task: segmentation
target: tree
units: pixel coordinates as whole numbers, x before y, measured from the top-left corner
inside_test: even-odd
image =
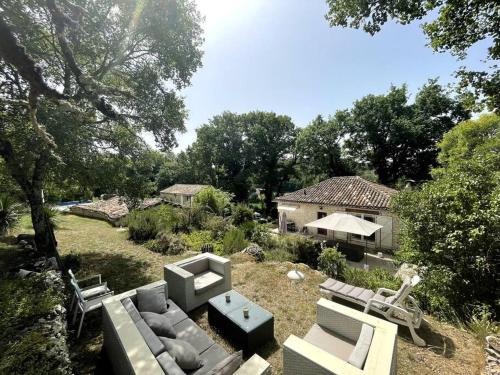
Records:
[[[372,35],[379,31],[388,20],[392,19],[403,24],[408,24],[415,20],[419,20],[428,15],[436,15],[435,20],[423,24],[423,29],[430,41],[429,45],[437,52],[448,51],[460,59],[466,58],[468,49],[480,41],[486,40],[491,45],[488,49],[488,61],[494,61],[500,59],[500,14],[498,0],[470,0],[464,1],[446,0],[440,1],[428,0],[392,1],[382,2],[375,0],[362,1],[350,0],[339,1],[333,0],[327,0],[329,10],[326,17],[332,27],[336,26],[361,28]],[[475,99],[485,104],[491,110],[500,110],[500,71],[496,65],[492,65],[487,71],[467,71],[462,68],[457,72],[461,79],[461,89],[466,90],[470,85],[475,91]]]
[[[274,195],[278,190],[281,183],[288,178],[292,170],[287,162],[293,158],[294,146],[296,135],[296,129],[290,117],[276,114],[271,112],[262,112],[256,111],[243,115],[242,117],[246,130],[248,146],[253,156],[252,172],[256,183],[264,187],[264,201],[266,210],[266,214],[270,214]]]
[[[300,130],[297,137],[296,146],[299,171],[307,185],[331,177],[349,175],[353,174],[353,169],[351,163],[343,156],[341,141],[348,127],[349,115],[348,111],[338,111],[335,115],[327,120],[324,120],[321,116],[317,116],[308,126]]]
[[[188,85],[191,76],[201,63],[201,38],[200,17],[191,0],[145,2],[104,0],[95,2],[46,0],[42,2],[31,0],[23,2],[8,0],[3,2],[0,18],[0,153],[9,172],[20,186],[30,206],[38,250],[53,250],[43,209],[42,190],[48,174],[66,170],[65,165],[75,174],[99,153],[108,152],[133,159],[143,147],[139,135],[144,130],[151,132],[162,149],[167,149],[175,144],[175,131],[183,130],[186,113],[182,99],[176,94],[176,90]]]
[[[500,243],[498,237],[500,226],[500,131],[500,117],[493,115],[485,115],[476,120],[464,121],[447,133],[439,145],[441,149],[439,159],[442,165],[432,171],[433,180],[424,184],[416,191],[407,190],[399,193],[394,201],[394,210],[399,216],[402,224],[400,241],[401,245],[398,254],[399,259],[419,265],[423,274],[423,286],[420,292],[421,301],[427,309],[449,319],[453,310],[464,318],[471,307],[484,304],[500,313],[497,292],[500,286],[498,282],[498,260],[500,256]]]
[[[429,179],[430,168],[436,164],[437,149],[436,144],[443,134],[459,121],[468,118],[468,114],[457,101],[449,97],[443,89],[435,80],[431,80],[420,90],[416,96],[414,104],[408,104],[408,98],[406,86],[398,87],[392,87],[387,95],[369,95],[354,103],[348,124],[346,147],[349,152],[360,161],[374,169],[380,182],[384,184],[395,184],[400,178],[409,178],[417,180]]]
[[[231,195],[226,192],[222,191],[211,186],[205,188],[196,194],[193,200],[193,206],[204,210],[210,213],[218,215],[223,215],[224,209],[230,205]]]

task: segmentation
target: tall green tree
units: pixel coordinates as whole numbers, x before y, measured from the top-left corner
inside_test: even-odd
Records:
[[[200,17],[192,0],[164,0],[148,2],[105,0],[93,2],[78,0],[74,2],[55,0],[38,1],[34,0],[20,1],[7,0],[2,3],[0,15],[0,153],[9,172],[20,186],[30,206],[37,247],[41,250],[52,250],[47,222],[43,213],[42,190],[48,174],[70,169],[75,172],[93,160],[95,155],[107,151],[133,160],[143,147],[140,137],[142,130],[150,131],[161,148],[166,150],[175,144],[175,131],[183,131],[186,114],[183,102],[176,92],[189,84],[191,75],[201,64],[201,39]],[[69,168],[53,168],[59,164]]]
[[[338,111],[335,115],[326,120],[322,116],[318,116],[307,126],[299,131],[296,143],[297,161],[299,172],[303,179],[305,184],[310,184],[330,177],[348,175],[354,174],[353,167],[351,162],[345,158],[343,154],[341,141],[346,132],[350,118],[348,111]]]
[[[273,198],[276,193],[280,192],[280,187],[290,176],[293,170],[290,161],[295,159],[294,146],[296,135],[296,129],[290,117],[282,115],[277,115],[272,112],[263,112],[257,111],[248,113],[242,116],[246,129],[248,146],[253,155],[253,161],[252,168],[254,181],[264,189],[264,201],[267,215],[271,212]]]
[[[500,57],[500,6],[497,0],[470,0],[462,1],[450,0],[436,1],[432,0],[386,1],[370,0],[366,1],[348,0],[339,1],[335,0],[326,0],[329,8],[326,17],[332,27],[336,26],[360,28],[373,35],[381,30],[382,26],[389,20],[394,20],[402,24],[408,24],[428,16],[433,18],[430,22],[423,23],[423,29],[429,40],[430,47],[439,52],[447,51],[461,59],[467,57],[467,50],[479,42],[486,40],[489,45],[487,61],[493,65],[482,71],[469,71],[462,68],[457,73],[461,78],[460,89],[470,94],[468,87],[472,88],[476,102],[485,104],[490,110],[500,111],[500,71],[495,63]]]
[[[480,119],[464,121],[447,133],[439,144],[441,151],[439,155],[440,167],[432,170],[433,179],[414,191],[408,190],[399,193],[394,201],[393,208],[400,218],[402,225],[398,258],[420,266],[423,277],[423,285],[419,292],[421,301],[427,309],[449,319],[453,311],[465,318],[473,306],[486,304],[498,314],[500,310],[498,291],[500,287],[498,277],[499,270],[500,244],[498,236],[500,229],[500,117],[494,114],[481,116]]]
[[[406,86],[398,87],[391,87],[387,95],[369,95],[355,102],[350,114],[346,144],[347,150],[361,162],[367,163],[370,168],[374,169],[380,182],[384,184],[394,184],[401,178],[409,178],[417,180],[429,179],[430,168],[436,164],[437,148],[436,143],[441,139],[442,135],[460,121],[469,117],[469,113],[463,109],[460,103],[448,95],[445,91],[435,80],[431,80],[417,93],[414,104],[409,104]]]

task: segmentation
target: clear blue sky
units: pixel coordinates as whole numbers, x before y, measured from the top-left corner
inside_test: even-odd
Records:
[[[327,8],[325,0],[197,0],[199,10],[206,17],[203,25],[205,38],[203,64],[193,77],[191,86],[182,92],[189,114],[186,133],[178,135],[179,149],[184,149],[196,139],[195,129],[205,123],[212,117],[226,110],[241,113],[254,110],[264,110],[289,115],[298,126],[306,126],[318,113],[327,116],[339,109],[349,108],[355,100],[372,93],[377,94],[386,92],[392,84],[399,85],[406,83],[412,95],[430,78],[439,77],[442,85],[454,81],[453,72],[463,63],[447,53],[434,53],[426,44],[426,39],[418,24],[403,26],[392,23],[385,26],[379,34],[372,36],[360,30],[331,28],[324,18]],[[470,51],[467,65],[478,68],[481,59],[485,57],[484,43]]]

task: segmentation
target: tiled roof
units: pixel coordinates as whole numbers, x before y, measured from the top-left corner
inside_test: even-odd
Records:
[[[205,188],[209,186],[209,185],[184,184],[183,184],[176,184],[174,185],[169,187],[161,191],[161,193],[176,194],[190,195],[194,195],[196,194]]]
[[[387,209],[392,195],[396,193],[397,191],[389,187],[368,181],[358,176],[344,176],[342,177],[334,177],[323,181],[317,184],[294,192],[288,193],[275,199],[279,202],[295,202],[319,204],[347,207],[383,209]]]

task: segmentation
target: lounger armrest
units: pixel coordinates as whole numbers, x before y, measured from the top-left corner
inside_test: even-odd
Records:
[[[232,374],[236,375],[266,375],[271,374],[271,365],[265,360],[255,353],[251,358],[246,361],[237,371]]]
[[[384,302],[373,299],[370,299],[367,304],[364,310],[365,314],[366,312],[367,314],[370,309],[373,309],[372,304],[374,303],[378,305],[374,309],[381,310],[379,306],[385,307],[389,308],[386,311],[388,314],[389,310],[396,311],[400,312],[405,315],[413,315],[403,308],[397,305]]]
[[[362,375],[364,372],[345,361],[302,339],[296,336],[290,335],[283,345],[283,373],[289,375],[305,375],[328,374],[339,374]]]
[[[390,295],[394,295],[398,292],[396,291],[391,289],[385,288],[379,288],[376,293],[378,295],[383,295],[384,293]]]
[[[88,287],[81,288],[82,292],[83,291],[91,289],[96,288],[103,286],[107,288],[107,282],[103,282],[101,283],[95,284],[87,286]]]

